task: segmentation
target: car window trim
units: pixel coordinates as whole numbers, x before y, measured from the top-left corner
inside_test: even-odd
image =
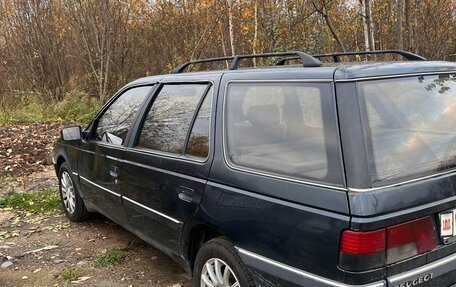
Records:
[[[132,147],[128,147],[127,146],[126,151],[143,154],[146,155],[150,155],[159,157],[167,159],[177,160],[179,161],[197,164],[203,165],[207,163],[209,157],[204,160],[200,160],[202,159],[200,158],[185,156],[181,156],[171,153],[166,152],[162,152],[145,148]]]
[[[347,191],[347,182],[346,184],[344,165],[342,155],[342,149],[339,128],[339,123],[336,105],[336,97],[333,80],[323,79],[272,79],[268,80],[254,79],[234,79],[226,81],[224,88],[224,92],[222,101],[223,105],[222,112],[222,153],[225,164],[232,170],[283,180],[315,186],[334,189],[343,191]],[[322,181],[314,181],[310,179],[302,179],[272,172],[269,172],[262,170],[238,165],[232,162],[228,158],[226,127],[226,105],[228,86],[232,83],[266,83],[298,83],[319,84],[317,83],[331,84],[331,90],[333,94],[333,99],[335,127],[336,127],[334,131],[337,135],[338,150],[340,161],[340,165],[341,180],[340,184],[336,184],[326,183]]]
[[[138,119],[138,122],[130,143],[127,147],[131,151],[144,153],[172,159],[177,159],[182,161],[203,164],[207,163],[211,154],[212,141],[209,136],[209,152],[207,157],[203,160],[195,158],[191,158],[184,153],[179,154],[171,153],[152,149],[137,147],[140,138],[144,123],[148,114],[164,85],[180,85],[203,84],[207,85],[202,97],[204,99],[211,86],[215,88],[212,94],[214,97],[216,89],[216,84],[214,80],[192,80],[186,79],[182,81],[175,80],[171,81],[159,81],[153,93],[147,101],[144,110],[141,110],[141,115]],[[211,111],[211,124],[213,121],[213,114]],[[193,117],[199,111],[198,106]],[[214,100],[212,101],[211,110],[213,109]],[[201,98],[198,104],[202,104]],[[210,131],[212,128],[212,123],[210,126]],[[187,138],[184,143],[185,145],[187,142]],[[184,151],[185,153],[186,145],[185,147]],[[193,127],[189,127],[189,129]],[[188,130],[187,135],[188,137]]]
[[[182,155],[186,155],[186,153],[188,145],[189,140],[194,127],[195,122],[197,118],[206,97],[210,97],[209,92],[213,86],[210,82],[210,84],[208,84],[198,104],[189,126],[189,128],[187,132],[186,137],[184,144],[183,149],[181,153]],[[210,117],[210,121],[211,123],[212,109],[212,100],[211,98]],[[209,125],[209,129],[208,138],[210,138],[210,122]],[[209,155],[209,149],[208,151],[208,155],[204,157],[207,159]],[[209,147],[210,145],[210,140],[209,142]]]
[[[127,148],[131,148],[133,147],[137,137],[138,131],[141,127],[142,119],[147,112],[151,101],[155,98],[156,94],[161,90],[161,87],[160,82],[156,82],[153,87],[151,91],[146,98],[138,112],[134,120],[134,122],[131,129],[130,128],[130,133],[128,136],[128,141],[126,146]]]

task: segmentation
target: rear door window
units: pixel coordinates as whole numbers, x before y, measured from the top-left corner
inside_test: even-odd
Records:
[[[238,167],[301,179],[338,184],[342,183],[342,174],[340,165],[333,98],[330,84],[316,83],[282,83],[229,83],[226,98],[226,112],[225,116],[226,134],[226,151],[228,161]]]
[[[169,153],[181,155],[183,152],[187,137],[188,131],[195,113],[208,88],[208,84],[181,84],[179,85],[169,84],[164,85],[155,99],[145,119],[138,143],[137,147]]]
[[[96,140],[122,146],[125,140],[136,115],[152,88],[152,86],[143,86],[129,89],[122,94],[110,105],[99,119],[98,122],[95,134]]]

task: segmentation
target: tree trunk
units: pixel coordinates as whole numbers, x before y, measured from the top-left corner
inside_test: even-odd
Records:
[[[254,7],[254,32],[253,45],[252,50],[253,54],[256,54],[257,52],[258,32],[258,0],[255,0]],[[256,58],[253,58],[253,63],[255,68],[257,64],[256,62]]]
[[[363,28],[364,36],[365,50],[370,50],[369,39],[368,16],[367,18],[366,7],[366,2],[365,0],[361,0],[360,2],[361,8],[361,12],[363,19]]]
[[[228,7],[229,25],[229,30],[231,49],[231,55],[235,55],[235,44],[234,36],[233,17],[233,10],[232,8],[233,4],[233,0],[227,0]]]
[[[396,31],[397,43],[397,47],[399,50],[403,50],[403,45],[402,26],[402,12],[403,0],[397,0],[397,4],[396,21]]]
[[[372,51],[375,50],[374,33],[371,8],[370,1],[371,0],[365,0],[366,14],[366,21],[368,37],[369,49],[370,50]]]
[[[410,0],[405,0],[405,6],[406,20],[406,24],[408,32],[408,50],[411,51],[413,50],[413,35],[411,15],[411,5]]]

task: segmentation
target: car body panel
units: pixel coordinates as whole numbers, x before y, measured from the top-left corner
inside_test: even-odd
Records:
[[[208,158],[204,160],[181,156],[135,147],[135,141],[131,140],[126,150],[122,171],[122,181],[126,183],[122,191],[123,201],[130,225],[139,231],[150,240],[154,240],[175,254],[180,254],[180,231],[184,222],[198,209],[213,159],[213,144],[211,146]],[[178,83],[190,83],[201,82],[213,86],[212,92],[218,90],[221,75],[213,74],[209,76],[178,77]],[[205,95],[212,98],[211,128],[210,137],[214,134],[214,126],[217,92]],[[175,83],[177,79],[172,77],[165,77],[160,83]],[[140,112],[137,122],[144,118],[149,110],[145,109]],[[133,133],[139,134],[141,125],[137,124]],[[153,105],[153,96],[151,102],[145,106]]]
[[[91,202],[103,214],[122,225],[127,222],[126,214],[123,211],[123,207],[121,197],[120,185],[116,182],[117,178],[111,174],[118,173],[122,163],[124,148],[111,146],[89,141],[81,144],[81,148],[78,165],[78,171],[81,187],[84,191],[84,199]]]

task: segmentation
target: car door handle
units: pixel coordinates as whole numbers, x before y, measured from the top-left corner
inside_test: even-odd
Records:
[[[117,178],[118,176],[118,168],[114,166],[112,166],[109,173],[111,177]]]
[[[192,202],[194,193],[194,190],[190,188],[182,186],[179,186],[178,196],[179,198],[180,199],[186,202]]]

